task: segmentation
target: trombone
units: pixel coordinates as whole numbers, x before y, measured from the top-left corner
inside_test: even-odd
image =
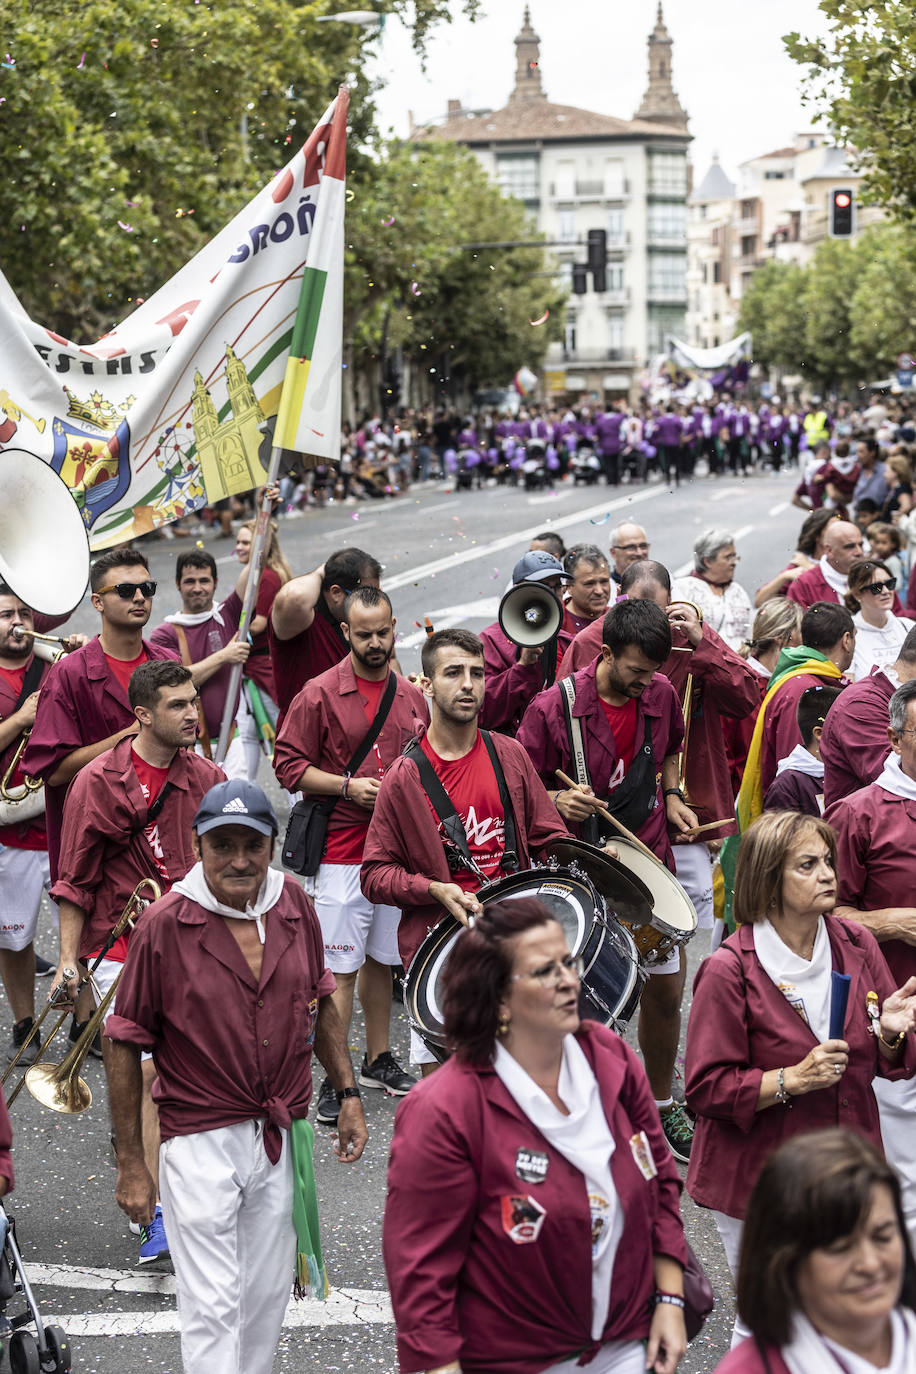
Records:
[[[7,1098],[7,1106],[11,1106],[24,1085],[41,1105],[63,1114],[77,1114],[86,1110],[92,1103],[91,1089],[79,1075],[95,1035],[104,1020],[116,992],[123,968],[117,975],[81,1034],[60,1064],[39,1063],[72,1009],[63,983],[55,989],[21,1046],[0,1079],[0,1086],[5,1083],[26,1049],[40,1029],[48,1013],[66,998],[67,1004],[47,1037],[40,1045],[34,1062],[26,1071]],[[149,903],[161,898],[161,888],[153,878],[144,878],[139,882],[130,896],[122,913],[88,972],[86,978],[93,982],[93,975],[115,942]],[[148,900],[140,896],[142,889],[149,887],[153,895]]]
[[[56,645],[65,652],[70,639],[53,635],[42,634],[25,628],[20,623],[11,628],[12,637],[19,642],[27,638],[44,643]]]

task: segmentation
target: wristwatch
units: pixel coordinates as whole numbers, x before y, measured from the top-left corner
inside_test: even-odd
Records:
[[[336,1092],[336,1097],[339,1106],[345,1099],[352,1098],[361,1098],[360,1090],[355,1086],[350,1086]]]
[[[686,802],[684,794],[678,786],[674,788],[665,789],[663,794],[666,798],[671,795],[676,795],[682,802]]]

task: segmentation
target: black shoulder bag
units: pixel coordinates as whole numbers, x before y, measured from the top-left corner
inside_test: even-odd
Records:
[[[298,801],[291,810],[282,853],[282,864],[298,874],[311,877],[317,874],[326,845],[329,818],[340,797],[310,797]],[[368,731],[344,771],[353,777],[367,756],[380,732],[392,705],[397,687],[397,674],[391,671],[375,717]]]
[[[439,819],[444,849],[450,872],[469,871],[481,877],[480,872],[472,857],[464,826],[448,794],[425,753],[417,741],[413,739],[405,751],[405,756],[413,760],[418,769],[421,783]],[[519,868],[517,833],[514,812],[500,761],[489,732],[481,729],[480,733],[495,774],[504,818],[504,851],[501,866],[505,873],[515,873]]]

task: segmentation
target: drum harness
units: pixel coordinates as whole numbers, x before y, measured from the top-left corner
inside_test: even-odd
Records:
[[[490,881],[483,873],[472,856],[464,826],[447,792],[418,741],[413,739],[403,753],[417,765],[421,784],[439,820],[439,830],[450,872],[469,871],[486,883]],[[501,763],[489,732],[481,728],[480,733],[494,771],[504,818],[504,851],[500,867],[505,875],[519,871],[517,832],[514,813]]]

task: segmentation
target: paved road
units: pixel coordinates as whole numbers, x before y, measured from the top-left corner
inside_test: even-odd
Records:
[[[424,614],[439,627],[459,623],[478,630],[494,619],[500,595],[532,533],[551,526],[569,543],[587,541],[604,546],[615,521],[628,515],[646,525],[655,557],[684,572],[696,534],[713,525],[738,532],[740,580],[751,590],[785,563],[794,546],[800,515],[788,506],[793,480],[769,475],[742,479],[697,480],[672,493],[657,483],[643,487],[562,489],[556,494],[530,495],[514,490],[456,494],[433,482],[392,501],[329,508],[282,522],[282,542],[295,572],[318,565],[333,549],[356,542],[380,559],[398,618],[400,659],[406,672],[418,668]],[[90,1059],[84,1072],[95,1100],[88,1114],[64,1118],[42,1110],[23,1092],[13,1109],[18,1187],[10,1204],[45,1316],[60,1320],[73,1338],[74,1368],[104,1373],[181,1370],[173,1279],[136,1273],[136,1242],[114,1202],[114,1171],[109,1161],[106,1093],[100,1064]],[[366,1103],[371,1142],[359,1167],[342,1168],[332,1155],[330,1133],[318,1133],[316,1159],[325,1253],[334,1295],[326,1305],[299,1303],[290,1307],[276,1371],[373,1371],[394,1374],[397,1367],[380,1250],[381,1220],[393,1104],[369,1092]],[[688,1374],[712,1370],[728,1347],[732,1310],[728,1275],[713,1225],[685,1196],[684,1213],[692,1242],[710,1274],[718,1296],[717,1311],[680,1366]],[[151,543],[150,564],[160,584],[154,621],[176,608],[172,587],[175,556],[189,540]],[[228,592],[235,572],[229,540],[204,539],[220,563],[222,590]],[[393,1033],[394,1050],[406,1058],[407,1027],[398,1007]],[[95,632],[95,613],[86,602],[73,617],[74,628]],[[56,946],[49,915],[43,913],[39,945],[51,956]],[[280,807],[281,794],[263,766],[261,779]],[[362,1053],[361,1025],[356,1018],[352,1040],[354,1057]],[[692,967],[702,958],[701,937],[689,951]]]

